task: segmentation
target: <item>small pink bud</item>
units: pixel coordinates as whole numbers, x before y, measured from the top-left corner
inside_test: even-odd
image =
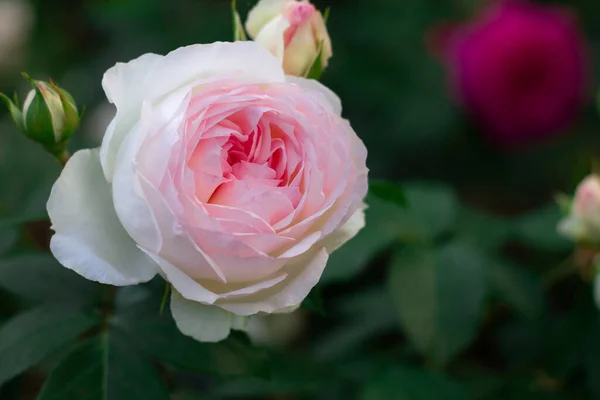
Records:
[[[315,7],[311,4],[307,3],[290,2],[284,11],[284,15],[287,19],[290,25],[284,33],[284,44],[285,46],[289,45],[293,37],[301,26],[309,22],[311,18],[316,11]]]
[[[332,47],[330,38],[326,28],[323,16],[315,7],[307,1],[285,0],[278,1],[262,0],[250,11],[246,24],[246,28],[251,38],[266,48],[281,61],[286,74],[300,76],[305,76],[321,54],[320,61],[324,69],[332,55]]]
[[[559,225],[559,232],[573,240],[594,243],[600,243],[600,177],[596,175],[590,175],[581,182],[576,190],[570,213]]]

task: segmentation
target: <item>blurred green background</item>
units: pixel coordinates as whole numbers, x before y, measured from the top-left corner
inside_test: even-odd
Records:
[[[321,283],[297,313],[255,322],[250,333],[254,347],[243,336],[218,347],[196,344],[173,331],[169,318],[156,316],[163,286],[159,281],[118,293],[117,319],[134,321],[121,329],[138,340],[153,372],[117,358],[108,371],[133,387],[137,378],[153,395],[120,397],[118,389],[103,398],[86,391],[80,396],[60,394],[45,399],[156,399],[167,389],[174,400],[245,398],[268,399],[391,399],[410,400],[465,399],[600,399],[600,324],[585,270],[582,278],[575,267],[587,266],[584,250],[572,256],[573,246],[554,232],[561,213],[552,198],[557,192],[570,192],[590,168],[600,146],[600,122],[594,99],[596,87],[592,81],[589,104],[569,131],[543,143],[510,150],[491,145],[452,102],[447,93],[444,69],[425,49],[425,32],[439,21],[468,19],[485,1],[468,0],[315,0],[318,9],[332,8],[328,24],[335,54],[322,80],[342,98],[345,116],[368,147],[371,177],[403,184],[409,204],[401,206],[369,196],[368,226],[359,236],[333,256]],[[29,85],[19,74],[24,70],[37,79],[53,78],[87,108],[81,127],[69,149],[98,146],[113,112],[101,89],[102,74],[117,61],[127,61],[147,52],[164,53],[187,44],[231,40],[230,3],[225,0],[0,0],[0,92],[26,95]],[[17,314],[56,303],[92,305],[97,288],[63,270],[45,252],[49,233],[44,204],[60,168],[41,148],[18,135],[5,109],[0,109],[0,323],[13,321]],[[0,400],[33,399],[61,358],[83,337],[75,332],[70,340],[32,361],[22,361],[53,335],[66,334],[34,328],[31,334],[0,327],[0,385]],[[583,0],[561,2],[577,14],[591,50],[595,78],[600,76],[600,2]],[[237,0],[243,17],[255,1]],[[169,326],[162,330],[144,319],[146,314]],[[160,389],[144,382],[160,376]]]

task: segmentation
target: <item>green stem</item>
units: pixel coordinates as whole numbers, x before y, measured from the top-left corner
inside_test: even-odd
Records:
[[[56,157],[58,161],[61,165],[64,169],[64,167],[70,158],[70,153],[66,150],[64,150],[61,154],[56,156]]]
[[[107,332],[109,328],[110,317],[114,314],[115,308],[115,298],[117,287],[109,285],[103,285],[102,287],[100,307],[101,312],[102,324],[102,332]]]
[[[169,297],[169,295],[171,291],[171,284],[168,282],[166,282],[165,285],[165,289],[161,303],[159,313],[162,317],[163,312]]]

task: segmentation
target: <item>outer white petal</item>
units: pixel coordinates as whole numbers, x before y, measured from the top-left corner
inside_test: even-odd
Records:
[[[593,287],[594,285],[594,299],[597,307],[600,308],[600,275],[597,275],[594,280]]]
[[[328,259],[328,254],[325,248],[317,248],[291,261],[284,269],[288,275],[287,279],[276,285],[263,291],[258,292],[236,302],[224,301],[220,300],[216,303],[226,310],[241,316],[253,315],[260,312],[271,313],[280,311],[285,312],[290,312],[285,310],[298,305],[304,300],[311,290],[318,282],[322,274]]]
[[[569,239],[574,240],[581,240],[590,235],[585,224],[582,219],[574,215],[570,215],[563,219],[558,223],[557,228],[557,232],[561,235]]]
[[[285,51],[284,37],[285,31],[290,27],[289,21],[281,15],[273,19],[262,28],[254,40],[259,44],[265,48],[280,61],[284,61],[284,49]]]
[[[204,342],[217,342],[226,338],[229,334],[235,319],[235,328],[243,327],[240,318],[236,317],[219,307],[215,306],[206,305],[185,299],[174,289],[171,297],[171,311],[179,330],[186,335],[190,336],[197,340]]]
[[[291,76],[286,76],[286,81],[297,85],[307,90],[313,91],[322,94],[331,106],[333,111],[338,115],[341,115],[342,111],[342,104],[340,98],[330,89],[325,86],[319,82],[315,80],[310,79],[306,79],[301,77]]]
[[[117,108],[116,116],[107,128],[100,151],[100,157],[107,180],[112,181],[112,170],[118,149],[124,137],[124,133],[136,123],[144,94],[150,84],[150,77],[153,73],[155,66],[161,62],[163,56],[150,53],[126,63],[118,63],[104,74],[102,85],[109,102],[115,104]]]
[[[50,247],[52,252],[61,264],[88,279],[106,284],[121,286],[130,285],[148,281],[157,273],[156,265],[138,249],[135,243],[124,230],[113,208],[111,188],[104,178],[97,149],[78,151],[68,162],[52,190],[47,206],[53,229],[56,233],[51,240]]]
[[[319,43],[315,37],[312,24],[309,22],[298,27],[291,40],[286,46],[285,51],[285,56],[283,62],[284,71],[289,75],[298,76],[303,76],[306,71],[311,67],[317,56],[319,51]]]
[[[147,251],[148,256],[152,258],[160,267],[162,272],[165,277],[172,285],[174,289],[182,294],[186,298],[193,302],[198,302],[206,304],[212,304],[220,297],[216,294],[203,287],[197,282],[175,266],[157,255]]]
[[[204,45],[199,44],[179,48],[164,56],[148,54],[125,64],[120,63],[106,72],[102,83],[108,99],[117,106],[116,120],[108,131],[102,144],[101,155],[102,164],[107,180],[112,181],[114,165],[120,145],[135,123],[139,120],[141,105],[145,100],[153,104],[162,100],[165,96],[177,91],[183,98],[190,91],[181,89],[191,88],[196,82],[216,76],[225,78],[232,77],[253,82],[283,82],[285,78],[280,62],[260,45],[251,41],[240,41],[232,43],[220,42]]]
[[[365,213],[366,205],[363,203],[360,209],[355,212],[346,223],[321,241],[320,244],[326,248],[328,253],[330,254],[355,236],[365,225]]]
[[[274,18],[281,14],[284,10],[285,4],[294,0],[260,0],[253,9],[249,12],[246,23],[246,28],[251,38],[256,38],[260,30]]]

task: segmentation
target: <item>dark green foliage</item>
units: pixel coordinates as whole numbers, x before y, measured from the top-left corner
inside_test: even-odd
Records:
[[[574,266],[573,245],[558,235],[555,228],[561,214],[553,198],[560,192],[570,193],[598,156],[600,125],[597,111],[590,106],[564,136],[526,148],[504,149],[486,141],[448,94],[444,68],[428,50],[429,29],[436,23],[470,17],[483,2],[475,0],[314,0],[319,10],[332,9],[328,23],[335,53],[322,79],[342,100],[344,113],[369,149],[370,190],[366,200],[366,228],[332,255],[319,285],[293,315],[233,336],[218,344],[199,343],[177,331],[168,307],[160,314],[164,280],[126,288],[112,288],[89,282],[59,265],[48,252],[49,228],[45,205],[61,167],[40,147],[18,134],[5,107],[0,107],[0,400],[215,400],[219,399],[368,400],[600,400],[600,319],[585,261]],[[98,146],[107,123],[98,107],[106,102],[101,86],[102,73],[118,61],[127,61],[146,52],[164,53],[183,45],[231,39],[233,26],[229,0],[30,0],[35,20],[21,66],[0,70],[0,92],[24,95],[19,72],[26,69],[32,76],[59,81],[88,110],[69,150]],[[573,7],[590,44],[593,76],[600,77],[600,2],[587,0],[544,1]],[[243,20],[255,0],[237,0],[238,10]],[[264,338],[274,345],[254,346],[248,337]],[[316,62],[311,77],[323,73]]]

